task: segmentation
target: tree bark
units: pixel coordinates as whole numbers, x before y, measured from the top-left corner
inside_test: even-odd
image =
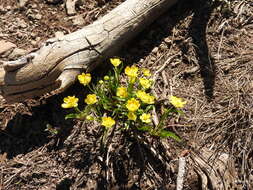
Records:
[[[83,70],[89,71],[95,68],[102,60],[112,56],[125,44],[156,19],[170,7],[178,1],[176,0],[127,0],[100,19],[82,29],[59,38],[50,39],[44,43],[42,47],[35,52],[29,54],[15,61],[5,62],[0,71],[0,87],[1,93],[6,100],[10,102],[15,102],[41,95],[54,90],[58,93],[63,91],[75,81],[77,75]]]

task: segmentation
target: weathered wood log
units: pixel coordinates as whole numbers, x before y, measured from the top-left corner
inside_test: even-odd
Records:
[[[100,19],[82,29],[59,38],[50,39],[44,43],[42,47],[35,52],[29,54],[15,61],[5,62],[0,71],[0,87],[1,93],[6,100],[10,102],[22,101],[25,99],[35,97],[54,90],[61,92],[74,83],[76,77],[82,70],[86,70],[90,71],[105,59],[112,56],[125,44],[156,19],[170,7],[178,1],[176,0],[127,0]]]

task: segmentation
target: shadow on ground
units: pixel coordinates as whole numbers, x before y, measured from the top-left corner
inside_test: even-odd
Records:
[[[0,131],[0,153],[7,153],[7,157],[10,159],[20,154],[25,154],[39,147],[43,146],[53,139],[61,139],[60,141],[70,134],[73,122],[64,120],[66,111],[61,109],[60,107],[62,99],[60,94],[58,97],[51,97],[47,99],[47,101],[38,106],[32,107],[30,111],[32,115],[17,113],[14,117],[8,124],[4,131]],[[57,130],[58,134],[53,134],[53,130],[50,130],[51,128]],[[59,141],[57,146],[60,146]]]
[[[208,100],[211,101],[213,97],[213,93],[215,82],[215,66],[214,61],[210,53],[207,42],[206,36],[207,26],[213,10],[219,5],[216,3],[211,4],[210,1],[194,1],[193,16],[193,17],[190,24],[189,33],[190,36],[194,45],[196,54],[197,54],[197,58],[200,69],[200,73],[203,80],[204,90],[205,88],[205,94]]]

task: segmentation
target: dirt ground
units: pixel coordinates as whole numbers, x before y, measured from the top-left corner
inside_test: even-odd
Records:
[[[178,121],[172,121],[168,122],[168,128],[184,139],[184,143],[178,143],[170,139],[162,140],[148,136],[141,136],[138,141],[129,134],[118,131],[113,137],[106,150],[101,150],[101,127],[74,120],[64,120],[65,115],[69,112],[60,108],[63,97],[74,94],[80,97],[84,97],[84,89],[80,84],[76,84],[62,94],[52,96],[48,95],[21,103],[7,104],[1,96],[0,101],[0,189],[57,189],[61,190],[68,189],[176,189],[179,164],[183,157],[186,161],[186,174],[184,178],[184,189],[253,189],[253,27],[253,0],[181,0],[132,41],[125,45],[118,55],[123,59],[126,64],[136,64],[149,68],[154,72],[161,68],[155,87],[155,92],[165,97],[171,94],[185,98],[188,102],[185,108],[185,115]],[[76,7],[77,13],[73,16],[66,15],[66,9],[62,0],[50,5],[47,0],[28,0],[26,6],[21,8],[16,0],[0,0],[0,40],[10,41],[25,53],[39,47],[42,42],[54,36],[56,32],[71,33],[94,21],[124,1],[125,0],[87,0]],[[106,68],[97,68],[92,74],[98,77],[105,73]],[[10,52],[0,58],[0,60],[11,60],[17,57]]]

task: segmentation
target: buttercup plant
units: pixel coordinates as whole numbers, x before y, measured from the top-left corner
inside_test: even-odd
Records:
[[[123,68],[123,64],[121,60],[117,58],[111,58],[110,61],[113,66],[113,72],[105,76],[95,85],[90,85],[92,78],[90,73],[83,73],[77,77],[79,82],[90,89],[92,93],[87,95],[84,101],[86,105],[83,110],[79,110],[78,105],[79,99],[74,96],[65,97],[63,100],[62,108],[74,109],[75,113],[67,114],[66,119],[72,118],[83,119],[92,122],[98,122],[106,133],[109,129],[118,125],[118,129],[133,130],[137,130],[149,133],[151,135],[158,136],[163,138],[170,137],[178,141],[182,140],[172,132],[168,131],[164,126],[164,122],[168,117],[172,117],[183,112],[180,109],[184,107],[186,103],[183,99],[173,96],[168,97],[170,105],[163,109],[162,113],[156,114],[160,116],[158,125],[154,125],[152,111],[157,105],[157,97],[151,94],[151,89],[153,82],[151,79],[152,74],[148,68],[138,68],[136,65],[128,66],[124,69],[124,73],[122,75]],[[127,77],[127,81],[123,82],[124,75]]]

